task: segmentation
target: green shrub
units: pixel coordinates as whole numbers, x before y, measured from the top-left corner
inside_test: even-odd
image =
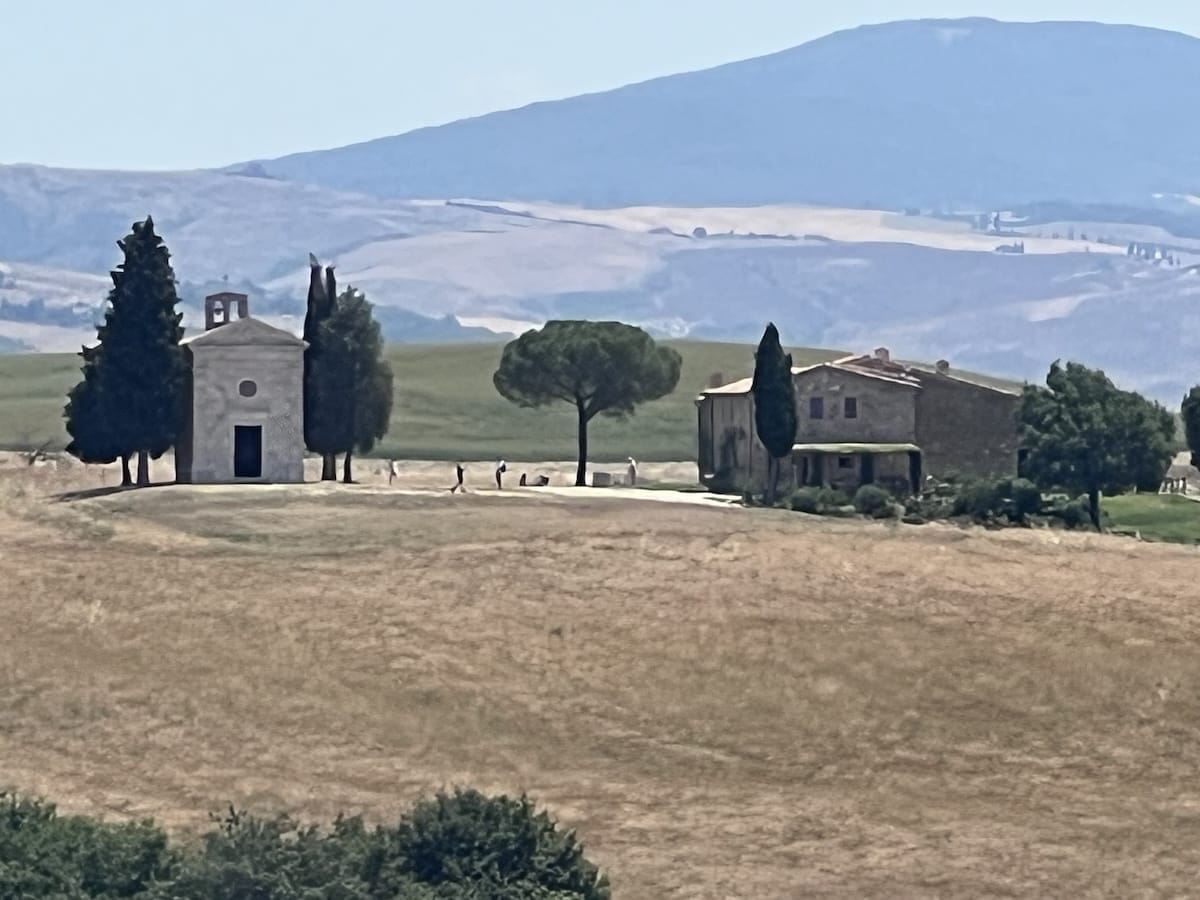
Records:
[[[890,494],[882,488],[876,485],[867,484],[860,487],[853,498],[853,506],[858,513],[876,518],[886,518],[892,516],[894,512],[894,503]]]
[[[263,820],[233,809],[196,845],[181,853],[171,848],[163,831],[151,823],[108,825],[83,817],[59,817],[51,804],[0,794],[0,900],[338,900],[611,900],[607,879],[586,858],[573,832],[561,830],[545,812],[538,812],[527,798],[488,797],[474,791],[457,791],[419,804],[395,826],[368,830],[359,818],[338,818],[329,829],[301,825],[285,815]]]
[[[958,516],[969,516],[976,521],[987,521],[999,510],[1001,498],[996,483],[983,480],[974,480],[961,483],[952,503],[952,514]]]
[[[359,818],[338,818],[326,833],[313,826],[302,826],[285,815],[263,820],[231,808],[228,814],[218,820],[217,828],[204,836],[201,846],[185,857],[185,865],[175,881],[152,894],[154,900],[237,900],[256,897],[265,900],[308,900],[312,898],[336,898],[340,900],[371,900],[382,895],[400,900],[436,900],[434,890],[403,877],[384,877],[373,862],[380,857],[381,833],[367,831]],[[386,894],[377,893],[381,881],[386,881]]]
[[[85,817],[59,816],[53,804],[0,793],[0,898],[75,900],[110,900],[148,897],[150,888],[158,882],[168,880],[176,873],[177,857],[169,848],[165,833],[153,823],[109,824]]]
[[[1003,478],[995,481],[983,479],[962,482],[952,500],[951,511],[954,516],[970,516],[975,522],[995,522],[1003,520],[1014,523],[1024,523],[1028,516],[1038,513],[1042,506],[1042,498],[1039,490],[1032,482],[1021,478]]]
[[[487,797],[474,790],[458,791],[418,804],[388,839],[388,854],[394,858],[398,871],[420,882],[440,888],[448,886],[469,890],[462,897],[478,896],[506,900],[558,896],[590,900],[611,900],[607,879],[585,858],[573,832],[560,830],[546,812],[537,812],[529,798]]]
[[[1036,515],[1041,512],[1043,501],[1041,493],[1037,485],[1027,479],[1020,478],[1005,481],[1004,485],[1007,489],[1004,493],[1008,505],[1005,511],[1011,521],[1022,523],[1026,522],[1029,516]]]
[[[813,514],[821,513],[820,492],[816,487],[801,487],[793,492],[786,500],[788,508],[795,511]]]
[[[820,504],[823,508],[830,509],[852,505],[853,501],[852,497],[844,491],[838,488],[822,487],[819,490],[819,500]]]
[[[827,515],[837,508],[852,504],[851,498],[841,490],[825,487],[806,486],[797,489],[787,498],[786,505],[791,510],[805,513]]]
[[[1091,528],[1090,506],[1086,497],[1072,499],[1062,498],[1048,510],[1048,515],[1059,520],[1067,529]]]

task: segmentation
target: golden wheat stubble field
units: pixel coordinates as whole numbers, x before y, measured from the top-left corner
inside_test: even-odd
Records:
[[[0,782],[54,798],[68,809],[119,817],[151,815],[186,832],[226,803],[326,820],[342,809],[385,821],[420,795],[450,784],[530,793],[578,832],[623,898],[1178,896],[1193,893],[1200,852],[1199,555],[1193,550],[1101,537],[890,526],[637,500],[593,500],[520,493],[403,493],[378,486],[214,489],[158,488],[61,503],[46,496],[83,478],[14,467],[0,469]]]

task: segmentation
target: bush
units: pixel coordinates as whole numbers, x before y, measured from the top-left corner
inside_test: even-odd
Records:
[[[1006,481],[1007,490],[1005,494],[1010,504],[1006,512],[1012,522],[1025,523],[1029,516],[1036,515],[1041,512],[1043,502],[1040,490],[1033,482],[1023,478],[1017,478]]]
[[[1013,523],[1024,523],[1030,515],[1040,512],[1042,505],[1042,497],[1036,485],[1023,478],[1005,478],[994,481],[981,479],[962,483],[952,500],[952,515],[969,516],[976,522],[993,522],[1004,520]]]
[[[793,492],[786,501],[789,509],[810,514],[819,514],[822,510],[820,499],[820,490],[814,487],[802,487]]]
[[[958,516],[969,516],[976,521],[987,521],[996,513],[1000,504],[1000,499],[996,484],[982,479],[963,483],[955,494],[952,506],[952,514]]]
[[[1090,505],[1086,496],[1073,499],[1064,497],[1056,498],[1056,502],[1046,511],[1047,515],[1058,520],[1068,529],[1091,529]],[[1106,517],[1102,510],[1102,519]]]
[[[204,836],[201,847],[186,857],[185,865],[176,880],[151,895],[156,900],[241,900],[246,897],[267,900],[306,900],[317,897],[344,900],[371,900],[382,895],[400,900],[436,900],[433,889],[385,872],[374,863],[380,859],[381,832],[368,832],[359,818],[338,818],[325,834],[313,826],[301,826],[286,815],[262,820],[231,808],[228,814],[218,820],[217,828]]]
[[[329,829],[300,825],[286,815],[263,820],[231,809],[197,845],[182,853],[171,848],[163,831],[152,823],[108,825],[82,817],[58,817],[52,805],[0,794],[0,897],[30,900],[322,900],[611,900],[607,879],[586,858],[573,832],[561,830],[545,812],[538,812],[527,798],[488,797],[474,791],[457,791],[417,805],[397,826],[367,829],[359,818],[338,818]]]
[[[151,822],[115,825],[83,817],[60,817],[52,804],[0,792],[0,898],[61,898],[67,900],[132,898],[147,897],[149,889],[158,882],[170,880],[177,870],[177,855],[169,849],[166,834]]]
[[[851,500],[845,493],[837,489],[825,487],[806,486],[796,490],[787,499],[786,504],[790,510],[814,514],[828,515],[835,509],[851,504]]]
[[[894,505],[891,495],[885,490],[875,485],[868,484],[860,486],[853,499],[853,506],[858,513],[875,518],[884,518],[891,517],[894,512]]]
[[[560,830],[546,812],[537,812],[529,798],[486,797],[474,790],[441,795],[418,805],[400,824],[388,844],[399,870],[425,884],[436,886],[452,885],[472,891],[462,896],[514,900],[562,895],[580,900],[611,900],[607,879],[585,858],[573,832]]]

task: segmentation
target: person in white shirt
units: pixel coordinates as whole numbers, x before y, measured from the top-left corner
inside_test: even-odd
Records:
[[[502,476],[506,471],[506,462],[501,458],[497,463],[495,471],[495,478],[498,490],[502,490]]]
[[[635,459],[632,457],[628,457],[628,484],[632,486],[636,485],[637,477],[637,465]]]

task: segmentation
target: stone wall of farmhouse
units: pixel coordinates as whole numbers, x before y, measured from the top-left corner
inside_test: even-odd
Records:
[[[915,389],[897,383],[832,369],[820,368],[795,375],[797,403],[797,443],[914,443],[916,435]],[[857,408],[857,417],[846,418],[846,398],[852,398]],[[812,418],[812,399],[820,398],[821,418]]]
[[[1001,393],[971,385],[946,376],[921,373],[922,390],[917,398],[917,419],[916,442],[922,449],[924,472],[935,477],[957,474],[992,477],[1017,475],[1019,444],[1017,418],[1020,396]]]
[[[753,400],[749,394],[714,394],[705,396],[698,404],[699,464],[701,479],[718,489],[733,490],[756,471],[766,472],[765,452],[757,440],[754,423]]]

